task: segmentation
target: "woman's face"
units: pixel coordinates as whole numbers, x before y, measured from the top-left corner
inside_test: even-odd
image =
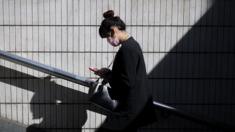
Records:
[[[120,44],[119,40],[115,37],[107,37],[107,42],[111,45],[115,47],[119,45]]]

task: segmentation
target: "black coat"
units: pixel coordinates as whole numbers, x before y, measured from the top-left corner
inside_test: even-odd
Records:
[[[121,116],[113,116],[107,117],[106,122],[102,125],[108,126],[114,129],[126,129],[131,126],[136,127],[141,125],[146,124],[152,121],[149,117],[154,117],[154,113],[152,105],[152,101],[150,91],[147,85],[147,77],[145,64],[143,54],[141,49],[138,43],[131,36],[129,39],[123,42],[115,57],[111,73],[111,77],[109,81],[111,88],[110,94],[111,98],[119,101],[119,105],[115,111],[116,112],[121,113]],[[144,116],[147,119],[143,119]],[[138,118],[142,118],[141,120]]]

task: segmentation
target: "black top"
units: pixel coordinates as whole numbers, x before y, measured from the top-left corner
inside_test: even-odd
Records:
[[[149,92],[146,81],[147,81],[147,77],[145,64],[144,59],[141,48],[137,41],[134,40],[132,36],[129,39],[123,42],[115,57],[109,82],[111,89],[110,94],[111,98],[119,101],[119,105],[115,111],[127,116],[129,118],[122,119],[118,119],[120,124],[120,126],[115,123],[118,117],[114,117],[116,118],[114,119],[109,120],[117,127],[123,128],[128,127],[125,125],[131,125],[129,124],[133,122],[133,120],[137,118],[140,113],[143,113],[144,108],[146,108],[146,105],[150,98]],[[152,104],[152,100],[151,99],[150,104]],[[148,113],[151,114],[153,113]]]
[[[141,105],[146,102],[148,95],[147,96],[146,77],[147,77],[146,72],[145,64],[143,56],[142,51],[139,45],[133,38],[134,37],[130,37],[129,39],[123,42],[115,57],[112,70],[112,78],[109,83],[112,88],[112,92],[111,97],[112,98],[121,102],[122,107],[128,107],[127,109],[131,111],[135,111],[140,109]]]

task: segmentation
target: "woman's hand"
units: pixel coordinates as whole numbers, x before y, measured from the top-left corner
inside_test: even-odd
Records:
[[[99,69],[91,67],[89,69],[95,73],[93,74],[95,74],[105,79],[108,79],[111,72],[111,70],[107,68],[103,68]]]

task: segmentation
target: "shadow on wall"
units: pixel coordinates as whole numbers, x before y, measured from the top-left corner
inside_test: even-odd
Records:
[[[154,95],[155,100],[171,105],[189,112],[198,114],[224,122],[235,124],[235,79],[235,32],[235,0],[216,0],[211,8],[174,47],[156,67],[152,71],[149,75],[150,82]],[[152,126],[154,131],[158,130],[159,131],[198,131],[207,130],[207,128],[183,119],[172,116],[171,115],[168,119],[160,121],[156,124]]]
[[[84,93],[59,85],[52,81],[48,78],[38,78],[6,67],[0,66],[0,72],[5,74],[5,79],[1,79],[0,81],[17,87],[26,90],[34,92],[33,98],[30,103],[30,108],[34,119],[38,119],[43,118],[42,122],[39,124],[33,124],[27,128],[27,132],[51,132],[56,131],[61,132],[66,131],[72,131],[81,132],[82,126],[86,123],[87,119],[87,114],[86,110],[88,109],[96,112],[104,114],[101,109],[94,106],[90,106],[88,99],[88,94]],[[61,101],[61,104],[56,103],[57,101]]]

